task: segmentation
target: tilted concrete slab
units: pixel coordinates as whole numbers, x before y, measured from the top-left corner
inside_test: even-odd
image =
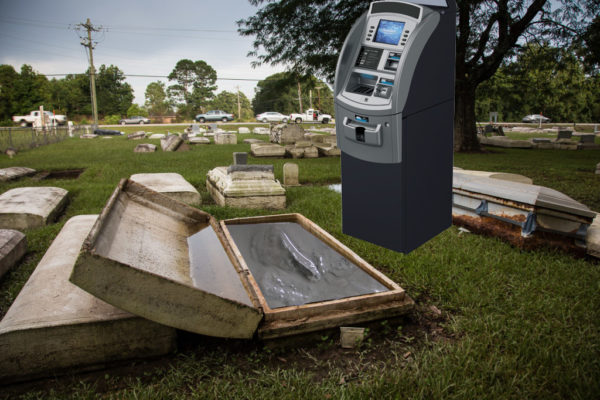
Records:
[[[26,176],[32,175],[36,173],[36,170],[30,168],[24,167],[9,167],[0,169],[0,181],[7,181],[20,178]]]
[[[0,278],[22,258],[26,251],[27,247],[27,243],[25,235],[18,231],[10,229],[0,229]]]
[[[123,180],[110,198],[98,221],[86,239],[79,257],[71,274],[70,281],[97,297],[119,308],[163,324],[192,332],[219,337],[252,338],[262,316],[248,295],[237,272],[233,267],[224,247],[219,247],[219,227],[212,217],[198,209],[179,202],[130,180]],[[224,285],[215,285],[218,280]]]
[[[165,354],[174,350],[176,334],[174,329],[138,317],[114,307],[85,292],[68,281],[82,244],[97,219],[98,215],[84,215],[70,218],[47,251],[1,322],[0,329],[0,383],[54,375],[75,368],[79,371],[103,366],[112,361],[150,357]]]
[[[285,147],[277,144],[263,143],[252,143],[251,146],[251,152],[254,157],[281,157],[285,156],[286,151]]]
[[[454,168],[455,172],[457,169],[462,174],[477,176],[485,178],[499,179],[509,181],[527,184],[532,184],[533,180],[523,175],[511,173],[497,172],[480,171],[470,170],[466,170]]]
[[[54,221],[66,204],[68,191],[64,189],[56,187],[23,187],[9,190],[0,196],[0,228],[21,230],[40,227],[45,225]]]
[[[218,205],[242,208],[284,209],[286,206],[286,201],[285,190],[279,182],[275,180],[272,171],[265,171],[261,170],[244,172],[231,170],[231,167],[216,167],[208,172],[206,181],[207,189],[212,197]],[[240,166],[241,167],[254,167],[250,165]]]
[[[179,174],[175,173],[147,173],[145,174],[135,174],[130,177],[131,180],[139,183],[157,192],[162,193],[176,200],[192,205],[201,205],[201,196],[197,189],[192,185]]]

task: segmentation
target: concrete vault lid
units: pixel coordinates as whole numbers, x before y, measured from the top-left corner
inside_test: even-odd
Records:
[[[245,287],[232,259],[228,245],[223,239],[219,226],[212,216],[130,180],[122,180],[108,202],[86,240],[70,277],[70,281],[97,297],[119,308],[159,323],[192,332],[217,337],[252,338],[263,315]]]
[[[44,226],[55,219],[67,202],[68,191],[64,189],[56,187],[22,187],[9,190],[0,195],[0,228],[11,229],[26,229]]]
[[[501,199],[516,204],[535,208],[537,212],[545,212],[543,211],[566,213],[589,219],[594,218],[595,214],[589,208],[566,195],[556,190],[541,186],[471,175],[463,173],[459,170],[455,170],[453,174],[453,191],[464,191],[473,194],[477,194],[491,198]]]

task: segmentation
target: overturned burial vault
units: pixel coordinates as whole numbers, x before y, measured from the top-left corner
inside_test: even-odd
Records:
[[[289,214],[216,221],[211,215],[167,197],[130,180],[123,180],[112,195],[85,241],[70,278],[72,282],[97,297],[121,309],[165,325],[201,334],[218,337],[251,338],[256,334],[264,340],[404,314],[414,306],[414,302],[401,287],[376,270],[348,248],[308,219],[298,214]]]

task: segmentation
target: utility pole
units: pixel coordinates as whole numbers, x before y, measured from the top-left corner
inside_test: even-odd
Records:
[[[322,110],[321,102],[320,91],[323,87],[319,86],[318,85],[315,89],[317,90],[318,106],[319,110]]]
[[[300,111],[301,115],[303,112],[303,108],[302,104],[301,91],[300,81],[298,79],[297,83],[298,89],[298,96]]]
[[[236,86],[237,90],[237,97],[238,115],[238,119],[242,118],[241,117],[241,110],[240,97],[240,93],[239,86],[240,85]]]
[[[89,54],[90,70],[90,84],[91,92],[92,110],[94,123],[94,127],[98,125],[97,99],[96,98],[95,73],[95,69],[93,61],[93,50],[97,42],[92,42],[91,32],[100,32],[102,29],[102,27],[97,27],[91,24],[89,17],[85,23],[81,23],[76,25],[76,30],[83,30],[87,31],[87,36],[80,36],[81,40],[81,44],[88,49]]]

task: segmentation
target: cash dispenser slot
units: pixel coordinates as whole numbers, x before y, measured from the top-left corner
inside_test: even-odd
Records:
[[[381,135],[381,131],[382,127],[381,124],[374,125],[366,125],[358,122],[347,117],[344,117],[343,123],[345,136],[349,139],[353,141],[372,146],[381,146],[382,142]],[[356,119],[364,118],[357,115]]]
[[[375,90],[378,79],[376,75],[375,75],[356,72],[352,73],[348,83],[347,90],[348,92],[360,94],[366,96],[371,96]]]
[[[390,71],[396,71],[398,68],[400,62],[401,54],[403,53],[397,52],[390,52],[384,66],[384,69]]]

